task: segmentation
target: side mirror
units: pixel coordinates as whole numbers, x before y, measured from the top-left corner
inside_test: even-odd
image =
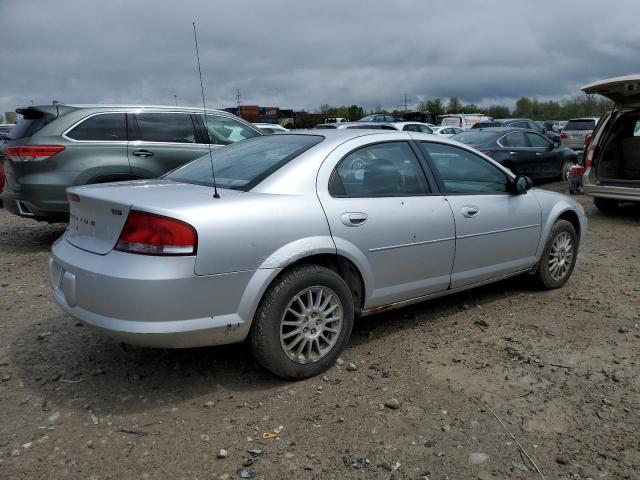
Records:
[[[516,175],[516,177],[511,181],[509,185],[509,189],[510,193],[517,194],[523,194],[533,187],[533,183],[531,179],[527,176],[521,175]]]

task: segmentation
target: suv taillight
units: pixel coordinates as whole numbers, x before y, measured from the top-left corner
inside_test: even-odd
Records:
[[[585,169],[591,167],[593,163],[593,159],[596,151],[597,145],[593,144],[589,145],[586,151],[584,165]]]
[[[174,256],[185,255],[195,255],[197,248],[197,233],[192,226],[184,222],[167,217],[144,212],[130,211],[114,250],[136,254]]]
[[[17,162],[20,161],[24,162],[29,161],[39,161],[44,160],[57,154],[65,149],[65,147],[60,145],[32,145],[28,146],[19,146],[9,147],[5,149],[5,156],[12,160]]]
[[[592,137],[592,133],[587,133],[584,137],[584,143],[585,147],[589,145],[590,142]]]
[[[561,132],[560,137],[561,139],[565,139],[569,137],[568,136],[565,132]]]

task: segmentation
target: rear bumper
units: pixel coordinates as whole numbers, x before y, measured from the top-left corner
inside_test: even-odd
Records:
[[[640,188],[634,187],[629,187],[605,185],[594,183],[592,179],[590,179],[590,175],[585,175],[583,178],[583,190],[585,194],[590,196],[610,199],[622,201],[636,202],[640,202]]]
[[[258,274],[269,277],[269,271],[252,271],[202,276],[194,275],[194,257],[155,257],[129,254],[113,251],[105,255],[98,255],[78,249],[62,238],[54,244],[49,262],[50,281],[55,301],[69,314],[90,327],[123,342],[150,347],[177,348],[227,344],[243,341],[250,330],[253,309],[248,307],[242,314],[242,303],[251,280]]]
[[[19,195],[12,194],[8,192],[3,192],[0,198],[8,211],[16,215],[27,218],[31,218],[35,220],[39,220],[53,222],[67,222],[69,217],[68,211],[42,209],[41,205],[37,205]]]

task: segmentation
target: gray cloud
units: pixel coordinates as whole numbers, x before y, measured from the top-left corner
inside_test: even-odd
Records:
[[[560,98],[579,94],[579,86],[594,80],[637,71],[640,31],[635,24],[640,8],[638,0],[618,0],[612,8],[595,1],[548,1],[525,2],[504,0],[435,2],[423,0],[324,0],[320,2],[275,0],[197,1],[24,1],[0,0],[0,31],[4,32],[0,54],[0,113],[33,103],[49,103],[54,99],[69,103],[136,103],[173,104],[175,94],[182,105],[197,105],[200,101],[191,22],[197,21],[207,102],[211,106],[233,106],[236,87],[240,89],[245,103],[315,110],[321,103],[397,107],[405,92],[413,102],[426,98],[458,96],[464,101],[483,105],[514,102],[518,97]]]

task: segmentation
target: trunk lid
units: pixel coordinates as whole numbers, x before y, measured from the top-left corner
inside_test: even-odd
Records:
[[[611,78],[589,84],[582,87],[582,91],[588,94],[599,94],[611,100],[618,105],[627,106],[640,106],[640,74],[635,74]]]
[[[116,244],[130,211],[137,210],[173,217],[184,220],[179,212],[204,202],[211,203],[212,189],[208,187],[160,180],[142,180],[140,181],[108,183],[69,188],[67,191],[70,196],[70,216],[69,225],[64,235],[68,242],[83,250],[102,255],[109,253]],[[237,192],[225,191],[227,195]]]

